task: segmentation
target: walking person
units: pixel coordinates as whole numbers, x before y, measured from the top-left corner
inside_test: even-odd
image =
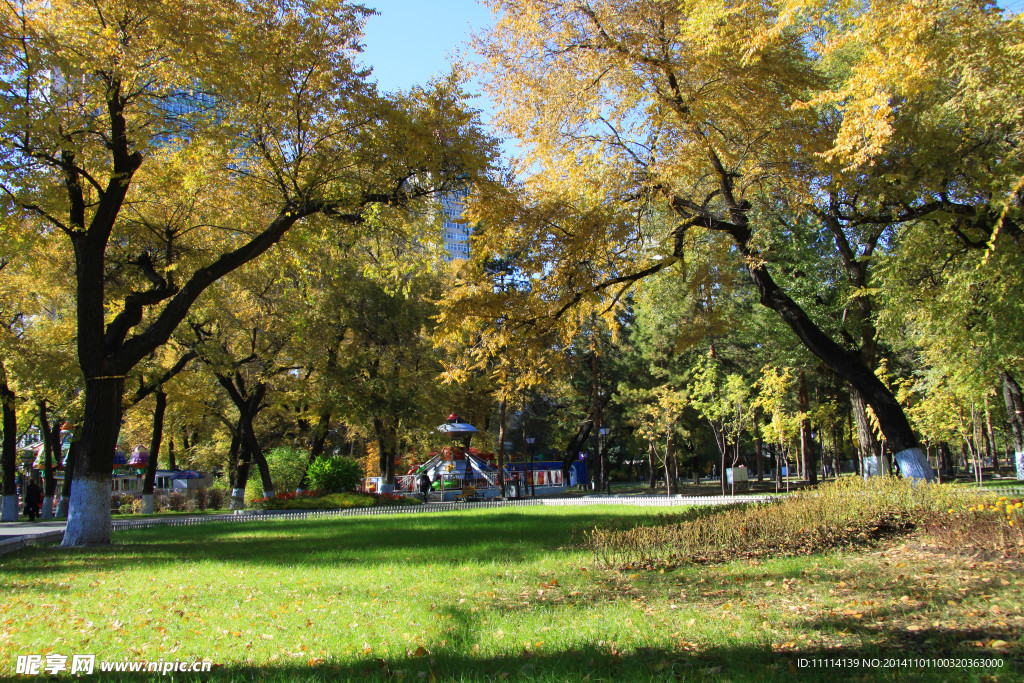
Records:
[[[42,493],[40,487],[34,477],[30,479],[25,492],[25,512],[31,522],[34,522],[36,517],[39,513],[40,507],[40,500]]]

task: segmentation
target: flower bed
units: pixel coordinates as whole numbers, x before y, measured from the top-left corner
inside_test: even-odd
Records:
[[[423,504],[418,498],[408,497],[390,493],[358,493],[354,492],[336,493],[327,493],[323,491],[308,491],[297,493],[291,492],[278,494],[271,498],[263,498],[251,500],[250,507],[263,510],[333,510],[382,506],[416,505]]]

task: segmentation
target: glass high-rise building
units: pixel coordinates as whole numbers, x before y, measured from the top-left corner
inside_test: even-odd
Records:
[[[445,194],[441,197],[442,213],[442,227],[445,247],[447,252],[445,259],[449,261],[457,259],[469,259],[469,238],[472,232],[471,226],[464,222],[460,222],[465,205],[465,201],[469,194],[469,188],[465,187]]]

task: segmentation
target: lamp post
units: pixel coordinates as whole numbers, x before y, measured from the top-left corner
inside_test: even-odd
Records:
[[[531,495],[535,495],[535,488],[534,479],[532,475],[532,463],[533,459],[532,448],[536,439],[532,436],[526,436],[525,440],[528,446],[527,453],[529,460],[529,481],[531,489]]]
[[[608,470],[608,462],[605,445],[606,437],[609,431],[608,426],[603,426],[599,428],[599,433],[601,438],[599,455],[601,466],[600,465],[601,475],[604,479],[603,484],[606,494],[610,495],[610,476]]]

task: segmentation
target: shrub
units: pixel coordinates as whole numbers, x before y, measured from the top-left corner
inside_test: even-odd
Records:
[[[135,497],[126,493],[116,493],[111,495],[111,511],[119,511],[120,507],[126,504],[130,506],[135,499]]]
[[[322,491],[298,493],[281,493],[272,498],[263,498],[250,501],[250,506],[257,509],[270,510],[333,510],[382,506],[409,505],[419,505],[423,502],[414,497],[406,497],[394,494],[369,494],[353,492],[335,493],[326,494]]]
[[[724,561],[736,558],[805,554],[870,543],[884,535],[908,531],[930,515],[962,504],[967,492],[936,484],[923,484],[889,478],[873,478],[866,481],[853,476],[814,489],[804,491],[769,504],[743,504],[726,508],[695,508],[678,515],[663,516],[650,525],[630,528],[596,527],[586,534],[587,543],[599,561],[607,565],[648,566],[669,566],[687,562]]]
[[[357,488],[362,476],[362,469],[357,461],[345,458],[320,456],[308,467],[307,476],[311,488],[333,492],[340,492]]]
[[[207,506],[209,509],[218,510],[223,509],[227,495],[226,490],[219,488],[212,488],[207,490]]]
[[[186,510],[186,505],[190,502],[185,494],[177,492],[171,492],[173,493],[167,494],[166,503],[167,508],[173,511],[182,511]]]
[[[921,526],[926,538],[941,547],[965,552],[990,551],[1005,553],[1024,554],[1024,501],[1019,498],[1011,499],[1004,496],[998,498],[987,496],[979,502],[962,503],[924,516]]]
[[[265,452],[265,456],[270,473],[272,483],[277,491],[295,491],[300,484],[308,463],[308,452],[290,447],[278,447]],[[262,497],[262,480],[257,466],[253,463],[250,475],[245,488],[245,500]]]
[[[129,514],[134,513],[133,504],[126,504],[119,505],[119,507],[116,511],[120,514]]]
[[[195,509],[202,510],[206,510],[208,505],[208,498],[209,494],[206,488],[196,489],[196,496],[194,500]]]

